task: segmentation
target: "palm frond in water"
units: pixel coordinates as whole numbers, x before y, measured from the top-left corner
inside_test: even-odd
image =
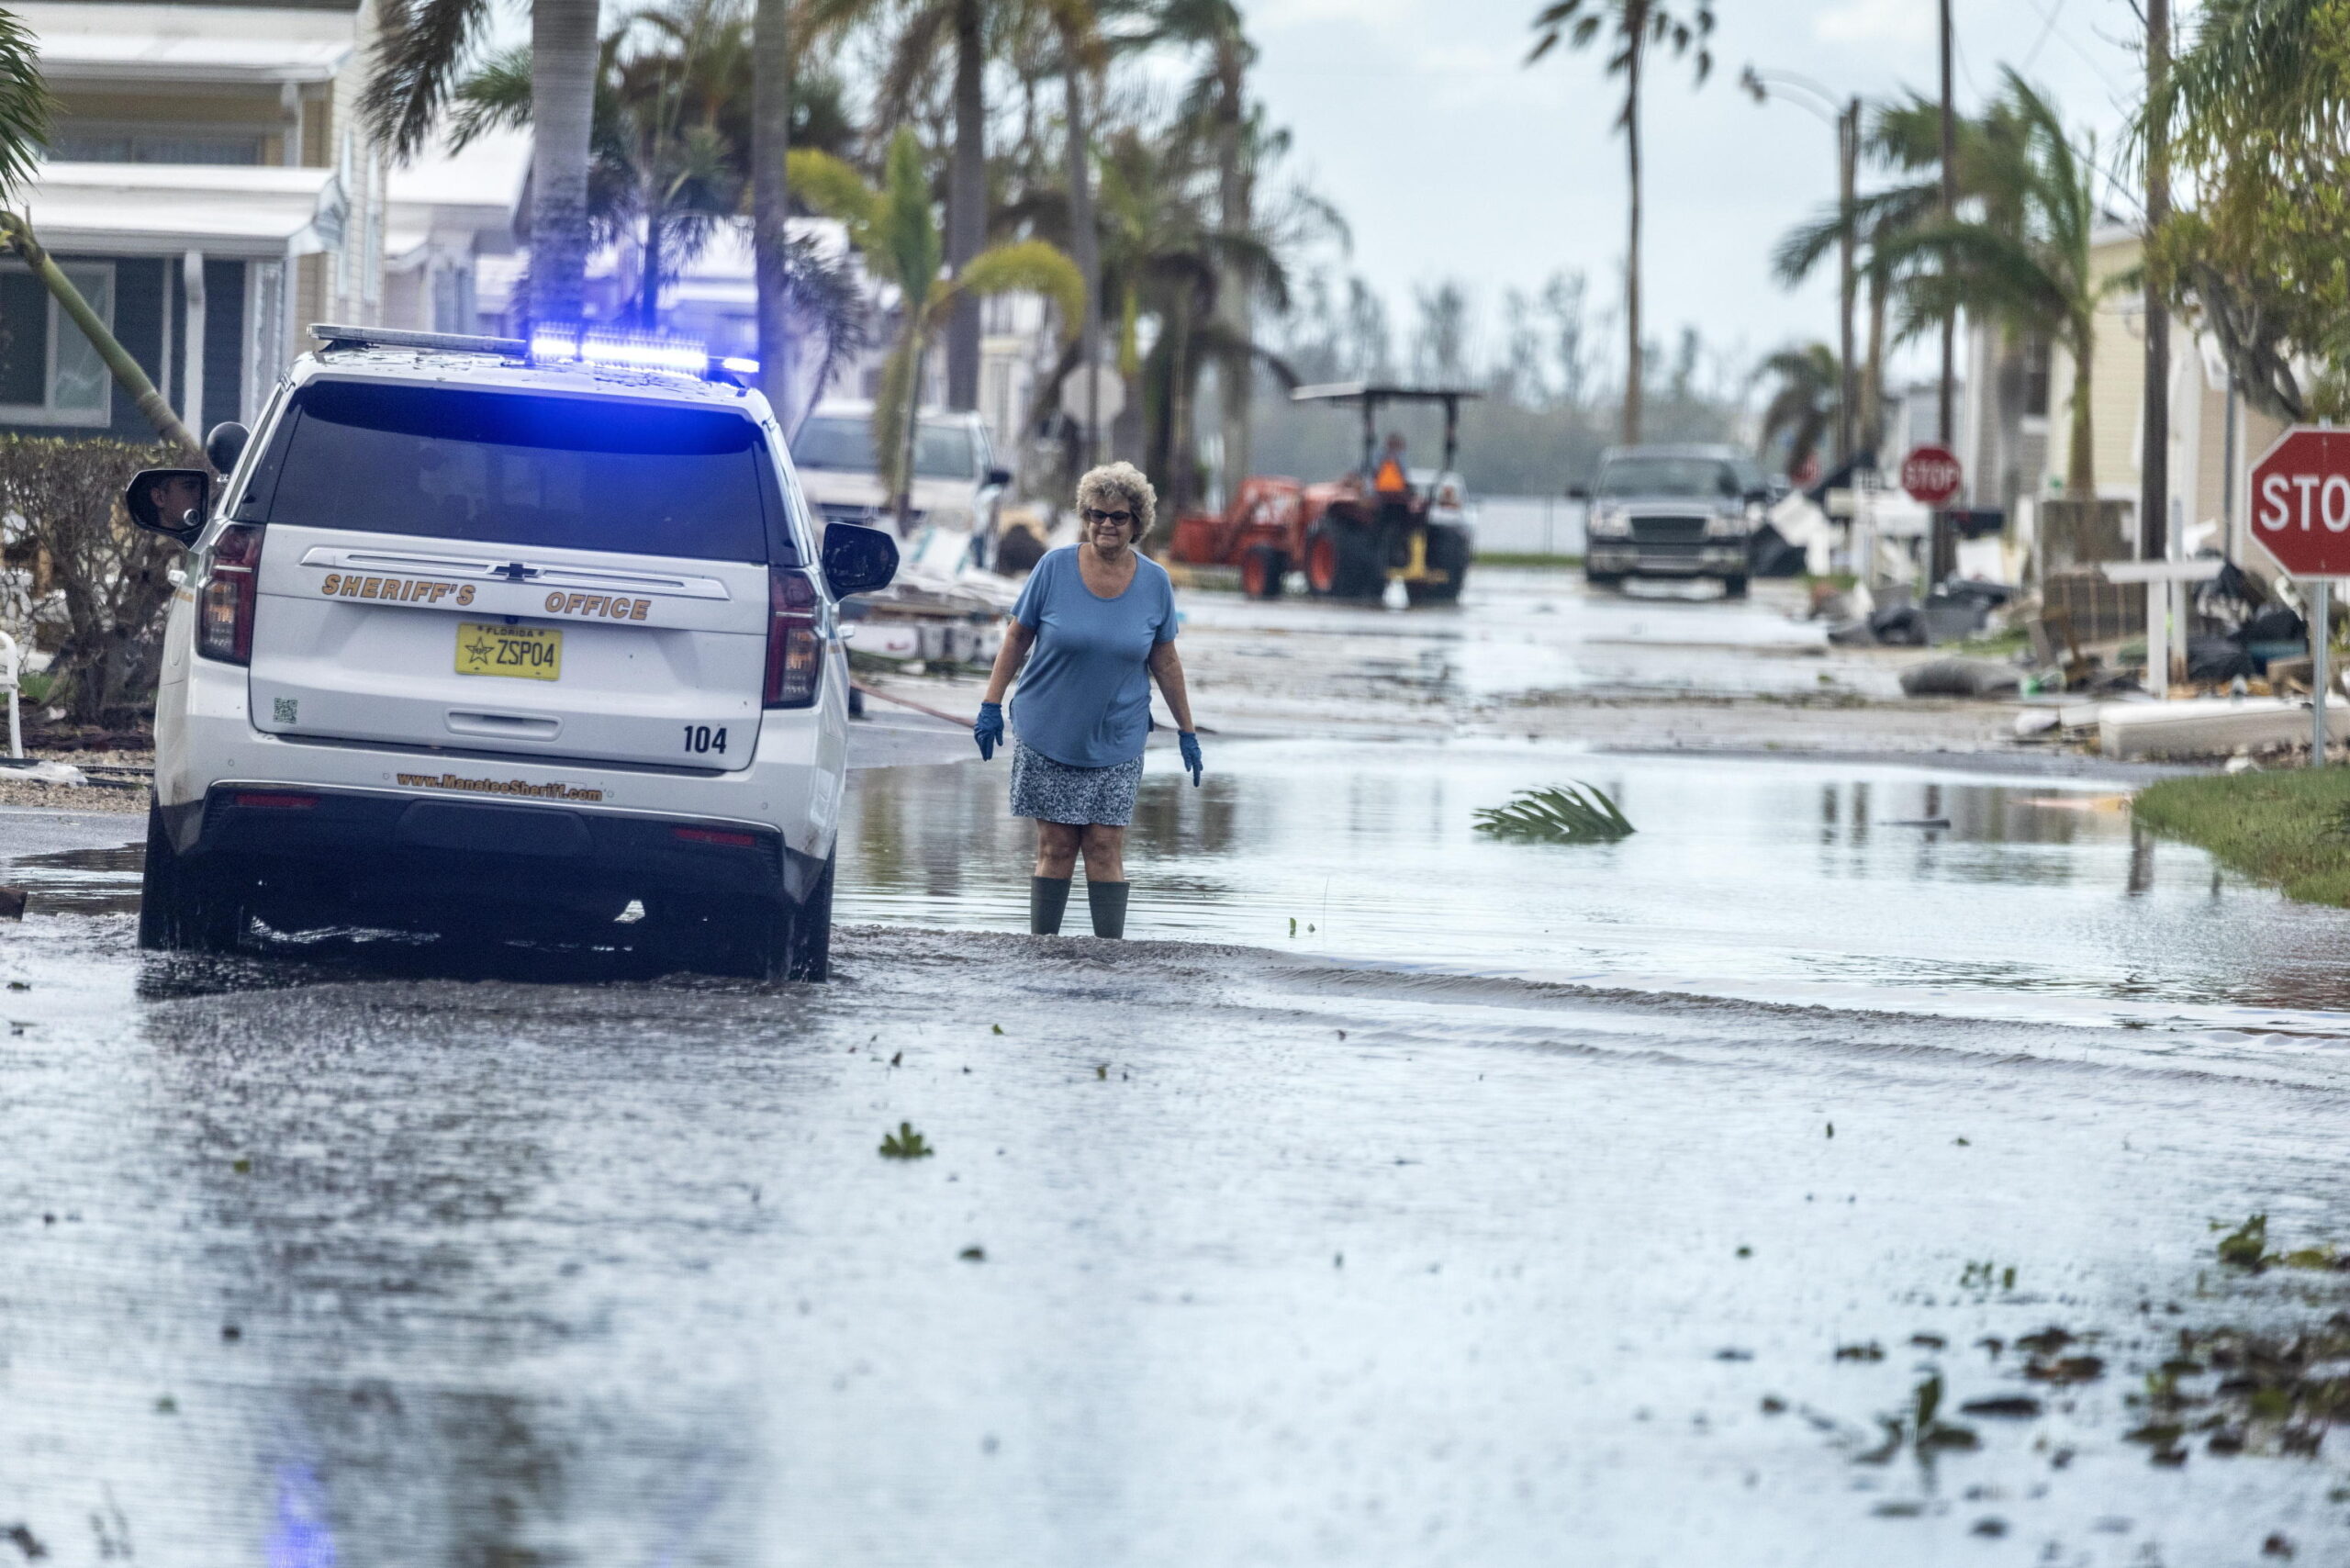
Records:
[[[1613,842],[1637,831],[1611,799],[1595,786],[1580,784],[1519,790],[1505,806],[1480,809],[1473,813],[1477,830],[1502,838],[1527,842],[1583,843]]]

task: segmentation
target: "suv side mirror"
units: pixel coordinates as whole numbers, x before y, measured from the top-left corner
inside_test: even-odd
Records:
[[[205,470],[190,468],[160,468],[141,471],[131,479],[124,494],[125,509],[135,525],[189,545],[201,533],[210,514],[211,477]]]
[[[216,471],[224,476],[232,474],[249,442],[251,432],[245,425],[235,421],[225,421],[215,425],[206,439],[205,453],[207,460]]]
[[[883,530],[856,523],[837,521],[826,526],[822,545],[822,571],[834,599],[874,591],[890,585],[901,560],[896,541]]]
[[[1013,476],[1008,468],[998,466],[988,468],[982,484],[988,487],[1008,487],[1013,483]]]
[[[1569,485],[1565,492],[1568,498],[1586,502],[1591,499],[1591,492],[1587,485]]]

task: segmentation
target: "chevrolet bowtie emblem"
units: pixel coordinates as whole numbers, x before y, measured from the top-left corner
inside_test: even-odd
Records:
[[[494,575],[501,576],[511,581],[519,582],[538,575],[538,569],[519,562],[513,562],[492,569]]]

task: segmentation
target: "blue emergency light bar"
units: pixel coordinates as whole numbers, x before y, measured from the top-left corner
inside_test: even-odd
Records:
[[[576,363],[641,368],[706,376],[712,360],[705,345],[696,341],[649,334],[629,333],[576,326],[534,326],[530,342],[530,357],[537,363]]]
[[[310,327],[311,335],[329,347],[401,348],[429,352],[483,354],[544,364],[599,364],[664,371],[703,378],[744,381],[757,376],[758,361],[737,356],[716,357],[699,341],[652,334],[632,333],[577,325],[534,327],[530,340],[321,323]]]

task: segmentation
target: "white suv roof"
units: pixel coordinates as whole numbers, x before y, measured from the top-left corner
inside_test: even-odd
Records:
[[[485,345],[479,350],[393,343],[322,335],[322,347],[296,363],[292,375],[297,382],[326,375],[386,381],[452,384],[573,396],[608,395],[684,404],[744,406],[755,416],[766,412],[760,394],[736,382],[666,370],[599,362],[541,362],[528,358],[520,341],[490,339],[459,340]],[[490,352],[493,343],[512,352]]]

